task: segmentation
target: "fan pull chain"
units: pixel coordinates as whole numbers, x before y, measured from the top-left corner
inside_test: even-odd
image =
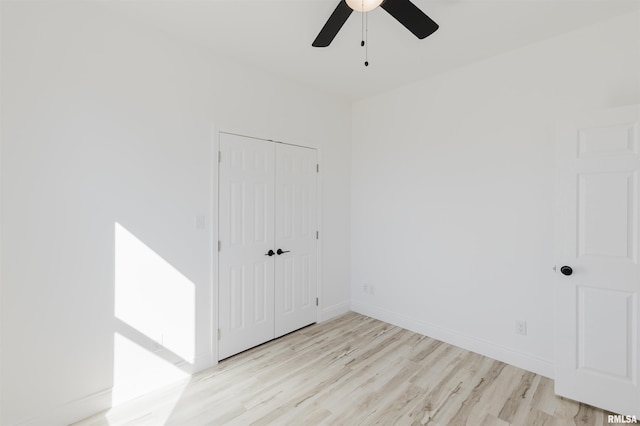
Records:
[[[361,38],[361,47],[364,47],[365,45],[365,18],[364,13],[365,12],[361,13],[361,33],[362,31]],[[364,0],[362,0],[362,7],[364,10]]]
[[[365,67],[369,67],[368,56],[368,12],[365,12],[365,61],[364,63]]]
[[[362,34],[361,43],[361,47],[365,47],[365,60],[364,65],[367,66],[369,65],[368,58],[368,12],[361,12],[362,17],[361,24]],[[364,10],[364,0],[362,0],[362,10]]]

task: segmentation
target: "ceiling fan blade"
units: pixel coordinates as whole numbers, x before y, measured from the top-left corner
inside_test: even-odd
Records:
[[[326,47],[331,43],[337,34],[353,11],[347,4],[345,0],[341,0],[337,7],[329,18],[312,44],[315,47]]]
[[[439,25],[430,18],[409,0],[386,0],[380,6],[402,24],[418,38],[423,39],[430,35],[438,29]]]

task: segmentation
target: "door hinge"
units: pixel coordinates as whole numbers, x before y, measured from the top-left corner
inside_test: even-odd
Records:
[[[218,329],[217,332],[217,337],[219,341],[221,338],[221,329]]]
[[[319,299],[320,298],[316,297],[316,306],[319,306]]]
[[[319,231],[316,231],[316,238],[318,241],[319,237]]]
[[[219,151],[218,154],[218,161],[220,164],[221,160],[221,151]]]
[[[218,244],[218,251],[221,251],[221,242],[219,239]]]
[[[319,164],[315,165],[318,166],[316,168],[316,172],[319,173]]]

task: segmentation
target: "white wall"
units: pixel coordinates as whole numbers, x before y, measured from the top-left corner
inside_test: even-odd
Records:
[[[640,14],[633,13],[578,31],[563,35],[356,103],[353,114],[352,172],[352,309],[550,376],[553,370],[554,211],[554,126],[566,114],[640,102]],[[528,336],[515,335],[515,320],[528,321]],[[374,294],[362,291],[365,284],[373,286]]]
[[[195,293],[195,358],[182,365],[187,371],[211,364],[214,309],[212,305],[213,246],[211,227],[215,222],[215,202],[212,128],[318,147],[322,164],[322,303],[324,317],[349,309],[349,198],[350,136],[351,128],[350,105],[248,68],[154,30],[142,28],[93,4],[50,2],[2,2],[2,245],[2,297],[1,316],[2,354],[0,423],[4,425],[26,422],[51,425],[70,422],[107,407],[114,382],[114,331],[133,334],[114,318],[115,223],[119,224],[137,239],[138,243],[185,280]],[[206,216],[206,230],[195,230],[195,216]],[[131,348],[151,344],[142,335]],[[140,310],[148,308],[142,299]]]
[[[350,278],[353,309],[549,375],[552,361],[554,143],[553,124],[565,113],[640,102],[639,15],[634,13],[356,103],[351,114],[350,105],[236,64],[224,58],[108,13],[97,4],[2,3],[2,66],[2,156],[0,160],[2,251],[0,324],[2,340],[0,423],[64,424],[106,407],[114,381],[114,332],[121,326],[114,318],[115,223],[120,224],[192,284],[196,294],[195,369],[208,365],[211,357],[213,260],[211,227],[216,211],[212,186],[212,123],[224,130],[318,147],[322,161],[322,306],[325,317],[348,309]],[[515,335],[515,319],[528,320],[528,337]],[[195,230],[195,215],[207,217],[207,230]],[[364,283],[375,286],[374,295],[361,292]]]

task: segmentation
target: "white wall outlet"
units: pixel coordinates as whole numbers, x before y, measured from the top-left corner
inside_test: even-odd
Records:
[[[367,284],[363,284],[363,293],[368,294],[369,292],[369,286]]]
[[[527,325],[526,321],[523,321],[520,320],[516,321],[516,333],[522,335],[527,335]]]
[[[369,292],[372,295],[376,294],[375,293],[375,289],[374,285],[370,285]]]
[[[205,216],[199,215],[195,217],[195,227],[197,230],[201,230],[205,229]]]

